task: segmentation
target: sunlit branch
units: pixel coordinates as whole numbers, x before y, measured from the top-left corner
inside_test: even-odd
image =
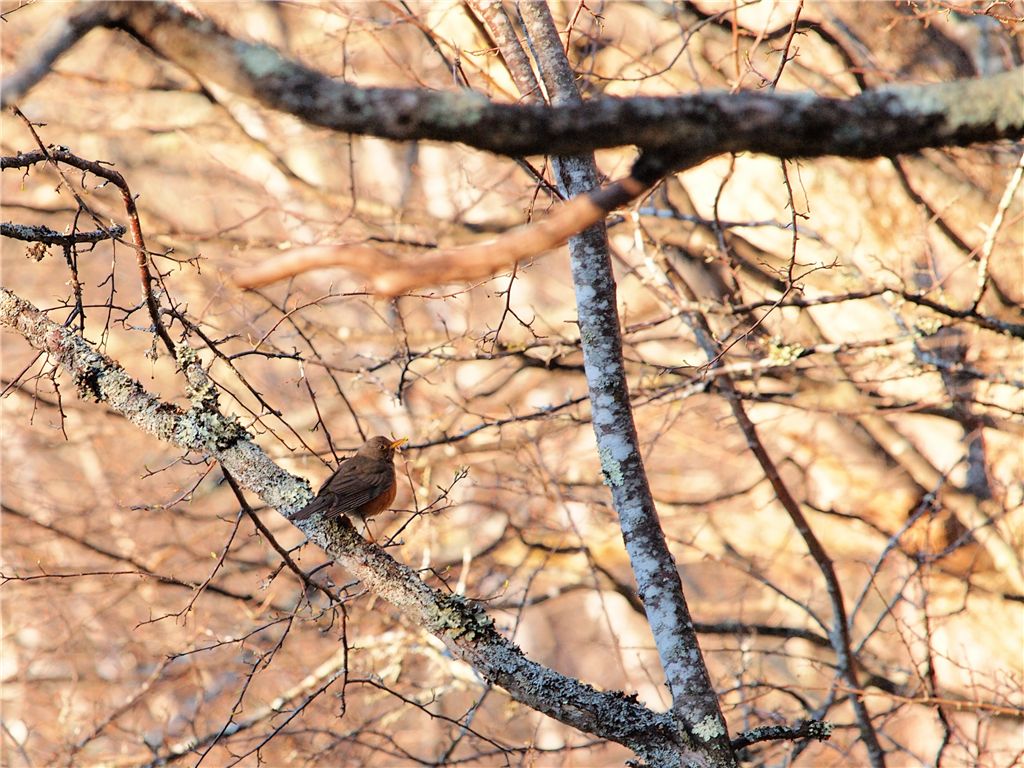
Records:
[[[674,761],[705,760],[719,766],[735,765],[718,699],[706,668],[675,563],[662,530],[643,463],[626,380],[615,283],[606,227],[601,220],[570,240],[569,251],[583,354],[592,412],[592,422],[602,469],[620,524],[624,542],[673,701],[672,711],[678,725],[695,752],[663,757]],[[519,6],[532,53],[551,104],[568,105],[580,102],[574,79],[546,4],[529,3]],[[568,197],[586,193],[596,181],[597,171],[593,156],[577,154],[552,157],[557,180]]]
[[[404,257],[378,247],[362,244],[309,246],[295,249],[235,273],[235,282],[243,288],[256,288],[315,269],[340,266],[360,274],[370,288],[380,295],[394,296],[411,290],[453,282],[469,282],[509,269],[519,262],[560,246],[571,236],[604,218],[610,211],[636,198],[647,188],[631,177],[627,177],[558,205],[552,213],[537,222],[519,227],[489,241]]]
[[[363,540],[349,524],[315,525],[299,523],[304,533],[358,580],[443,641],[453,653],[519,701],[570,726],[619,742],[643,756],[668,754],[678,748],[676,731],[665,716],[656,714],[619,692],[604,692],[528,660],[519,649],[496,631],[493,622],[479,605],[460,596],[441,593],[425,584],[413,569],[394,560],[380,548]],[[210,455],[228,469],[240,486],[259,495],[264,502],[286,515],[299,509],[312,497],[308,483],[280,469],[232,419],[197,407],[184,411],[151,395],[112,359],[95,351],[86,341],[4,287],[0,289],[0,325],[21,334],[33,347],[47,352],[59,362],[77,384],[81,395],[107,405],[144,431],[177,447]]]
[[[876,89],[850,99],[832,99],[808,93],[749,92],[712,92],[676,97],[599,98],[554,106],[496,104],[470,91],[443,92],[384,88],[361,88],[328,77],[280,54],[273,47],[236,40],[215,24],[169,3],[86,3],[68,18],[59,20],[36,55],[0,84],[3,107],[16,103],[91,26],[103,25],[127,29],[186,71],[312,124],[343,132],[401,140],[427,139],[461,143],[503,155],[562,154],[626,145],[655,150],[633,174],[647,184],[676,168],[691,165],[722,152],[759,152],[787,158],[832,155],[863,158],[912,152],[926,147],[961,146],[976,142],[1020,138],[1024,133],[1023,68],[977,80],[927,85],[902,85]]]

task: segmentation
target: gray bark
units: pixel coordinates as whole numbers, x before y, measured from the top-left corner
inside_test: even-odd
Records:
[[[669,716],[653,712],[620,692],[604,692],[527,659],[519,648],[500,634],[480,604],[458,595],[444,594],[426,585],[411,568],[394,560],[382,549],[363,540],[346,520],[332,524],[297,522],[307,537],[375,593],[442,640],[456,657],[474,667],[483,677],[506,690],[516,700],[570,726],[626,746],[653,766],[679,766],[680,740]],[[72,377],[80,397],[106,405],[146,432],[179,448],[207,455],[221,463],[243,489],[256,493],[265,503],[286,515],[302,508],[313,497],[308,483],[277,466],[233,418],[223,416],[212,407],[201,370],[189,362],[188,350],[182,350],[178,360],[191,369],[187,374],[193,407],[187,410],[164,402],[146,390],[112,359],[98,352],[76,332],[49,319],[40,309],[0,286],[0,326],[21,334],[32,347],[51,356]]]
[[[644,467],[624,367],[615,285],[605,223],[599,222],[568,241],[583,356],[597,447],[606,484],[610,489],[637,586],[673,699],[672,710],[682,738],[688,738],[698,757],[683,754],[680,759],[721,766],[736,765],[716,693],[707,670],[684,595],[678,570],[663,533]],[[549,100],[555,105],[571,105],[581,100],[549,11],[545,3],[522,3],[520,9]],[[593,154],[553,157],[558,186],[567,197],[584,194],[599,184]]]
[[[724,152],[758,152],[785,158],[830,155],[862,158],[894,155],[927,148],[1024,137],[1024,67],[984,78],[929,85],[894,84],[847,99],[824,98],[812,93],[714,92],[672,97],[600,98],[550,106],[496,104],[471,91],[438,92],[388,88],[362,88],[338,81],[287,58],[269,46],[237,40],[210,22],[167,3],[88,3],[67,19],[61,19],[44,41],[38,54],[0,83],[0,106],[16,104],[48,71],[53,62],[93,26],[121,27],[202,81],[211,81],[271,108],[294,115],[312,124],[344,132],[401,140],[432,140],[456,142],[503,155],[568,154],[630,144],[650,151],[635,170],[636,177],[650,183],[662,175]]]

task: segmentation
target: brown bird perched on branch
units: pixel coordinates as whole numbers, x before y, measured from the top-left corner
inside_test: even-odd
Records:
[[[406,442],[406,437],[394,440],[381,436],[375,436],[366,441],[353,456],[342,461],[335,472],[327,479],[311,502],[291,517],[293,521],[305,520],[316,513],[323,513],[324,520],[331,520],[343,514],[363,521],[389,508],[395,497],[397,488],[395,467],[393,461],[395,451]]]

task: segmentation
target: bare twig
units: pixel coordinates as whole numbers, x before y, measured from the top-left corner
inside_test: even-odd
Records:
[[[135,199],[122,175],[108,166],[81,158],[62,147],[45,147],[31,122],[16,106],[14,112],[24,121],[39,147],[36,151],[19,154],[15,157],[4,157],[0,163],[0,169],[25,168],[42,161],[48,162],[64,180],[67,189],[73,195],[81,209],[87,211],[102,231],[108,232],[111,238],[119,240],[111,228],[107,227],[78,194],[74,184],[66,177],[57,163],[63,163],[75,167],[111,182],[118,188],[127,214],[132,235],[131,246],[135,252],[143,295],[155,333],[160,337],[171,356],[176,358],[175,345],[161,319],[159,302],[156,296],[155,279],[149,266],[149,255],[144,240]]]
[[[481,605],[457,595],[445,594],[426,585],[412,568],[395,561],[382,549],[363,540],[349,524],[315,525],[304,522],[298,525],[309,538],[370,589],[443,641],[452,652],[493,683],[506,689],[513,698],[570,726],[621,743],[658,765],[671,765],[664,758],[679,754],[679,735],[667,717],[655,713],[619,692],[603,692],[527,659],[518,648],[497,632]],[[207,453],[220,462],[236,479],[240,486],[258,494],[265,502],[286,514],[296,512],[313,496],[308,484],[279,468],[234,422],[216,412],[183,411],[150,395],[115,362],[93,350],[79,335],[48,319],[42,312],[5,288],[0,288],[0,325],[17,332],[36,348],[47,351],[72,375],[82,393],[118,411],[139,428],[181,448]]]
[[[829,634],[836,656],[839,673],[844,677],[851,689],[860,690],[856,659],[851,650],[850,630],[842,589],[831,558],[810,526],[797,501],[789,490],[760,438],[730,377],[722,376],[717,381],[718,387],[725,397],[751,451],[775,491],[777,498],[797,529],[823,576],[832,609],[832,623]],[[877,768],[885,767],[885,754],[862,697],[855,693],[851,700],[871,764]],[[715,339],[703,315],[695,312],[686,314],[699,343],[713,367],[719,364],[722,347]],[[682,289],[690,301],[697,300],[688,286],[683,285]]]
[[[997,207],[996,213],[986,230],[986,235],[981,250],[978,268],[978,285],[970,311],[976,312],[990,283],[989,272],[989,263],[996,239],[1002,225],[1007,210],[1011,203],[1024,175],[1024,154],[1022,154],[1014,170]]]
[[[327,599],[330,604],[338,601],[338,595],[332,593],[319,583],[312,581],[302,568],[296,563],[286,549],[281,545],[245,499],[243,491],[228,471],[223,470],[224,476],[242,509],[260,532],[264,538],[278,554],[289,569],[297,576],[307,589],[314,589],[321,592]]]

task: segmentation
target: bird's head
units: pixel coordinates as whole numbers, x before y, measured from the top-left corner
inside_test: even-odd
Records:
[[[382,436],[375,436],[366,441],[357,451],[357,455],[377,460],[393,460],[394,452],[407,442],[407,438],[400,438],[395,440]]]

